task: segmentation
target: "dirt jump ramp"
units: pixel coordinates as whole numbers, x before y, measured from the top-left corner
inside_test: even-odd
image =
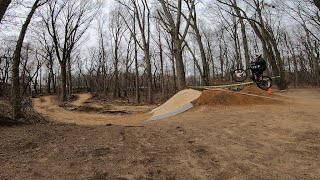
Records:
[[[192,108],[194,106],[191,102],[195,100],[201,96],[201,92],[196,90],[188,89],[186,89],[181,91],[176,94],[170,99],[162,105],[155,109],[150,112],[154,114],[148,119],[151,120],[159,120],[174,116],[181,113],[186,111]]]
[[[196,106],[245,106],[250,105],[269,104],[280,103],[280,100],[276,98],[271,94],[269,94],[265,91],[259,89],[253,86],[249,86],[244,89],[240,92],[228,91],[230,90],[216,89],[206,90],[202,92],[190,89],[183,90],[179,92],[170,99],[165,103],[152,111],[153,114],[149,120],[159,120],[171,117],[184,112]]]

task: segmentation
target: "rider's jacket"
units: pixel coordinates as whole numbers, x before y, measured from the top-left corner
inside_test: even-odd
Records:
[[[266,61],[260,56],[259,56],[254,64],[254,65],[251,66],[252,69],[258,71],[265,71],[267,68]]]

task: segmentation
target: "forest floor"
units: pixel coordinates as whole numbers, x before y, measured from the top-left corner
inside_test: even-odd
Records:
[[[320,89],[291,89],[285,92],[277,92],[272,98],[280,99],[282,103],[272,103],[268,102],[263,103],[258,99],[247,100],[220,93],[209,101],[226,102],[233,98],[239,104],[235,106],[225,103],[202,104],[207,98],[203,96],[202,101],[197,102],[195,107],[185,113],[159,121],[144,121],[150,117],[149,111],[154,108],[149,106],[133,107],[123,107],[97,103],[89,101],[90,95],[86,94],[82,95],[66,109],[54,102],[54,97],[46,96],[34,100],[34,106],[37,111],[50,119],[49,123],[30,125],[0,126],[0,179],[319,179],[320,173]],[[81,104],[88,107],[89,113],[80,108]]]

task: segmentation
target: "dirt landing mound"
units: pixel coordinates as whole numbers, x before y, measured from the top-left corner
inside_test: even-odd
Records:
[[[261,89],[256,86],[250,85],[252,86],[247,86],[241,91],[242,93],[253,94],[263,96],[273,96],[273,94],[269,94],[268,92]]]
[[[255,105],[260,104],[270,104],[279,103],[280,101],[276,99],[273,98],[250,94],[240,93],[230,91],[218,90],[206,90],[208,91],[203,91],[202,95],[194,102],[196,106],[205,105],[213,106],[217,105],[232,106]]]

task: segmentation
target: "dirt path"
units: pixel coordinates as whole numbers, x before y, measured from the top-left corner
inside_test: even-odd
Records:
[[[75,101],[74,100],[71,104],[75,106],[79,106],[83,105],[86,101],[92,97],[91,93],[87,93],[83,94],[78,94],[79,98]]]
[[[146,113],[139,113],[127,115],[121,115],[101,114],[84,112],[70,111],[64,109],[64,108],[60,107],[53,102],[52,103],[53,96],[44,96],[46,97],[36,98],[33,101],[33,105],[36,111],[45,116],[56,122],[71,123],[82,125],[102,125],[106,124],[129,125],[141,125],[141,123],[148,119],[150,115]],[[92,96],[89,94],[80,94],[79,99],[72,103],[72,105],[81,106],[85,101]]]
[[[88,126],[65,124],[50,124],[7,127],[0,127],[0,179],[162,179],[304,179],[320,179],[320,89],[295,89],[279,94],[286,100],[284,104],[277,104],[242,106],[200,106],[180,115],[160,121],[149,121],[142,127],[104,126]],[[109,118],[102,115],[88,114],[75,115],[74,112],[62,111],[60,107],[52,106],[48,96],[42,103],[35,101],[36,108],[49,116],[55,116],[59,118],[75,116],[65,122],[87,122],[91,120],[97,124],[104,124]],[[109,117],[114,121],[127,123],[132,121],[129,115],[127,121],[122,117]]]

